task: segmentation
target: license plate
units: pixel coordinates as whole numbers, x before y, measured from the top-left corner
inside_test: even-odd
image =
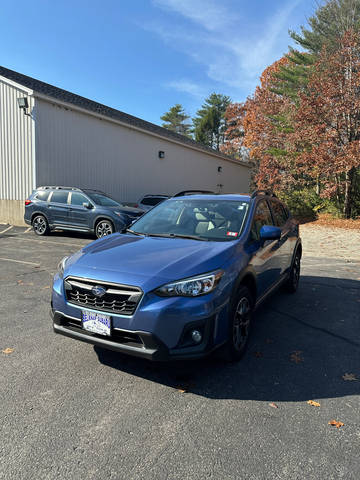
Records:
[[[111,336],[111,317],[107,315],[102,314],[89,311],[82,311],[82,325],[84,329],[90,332],[106,336]]]

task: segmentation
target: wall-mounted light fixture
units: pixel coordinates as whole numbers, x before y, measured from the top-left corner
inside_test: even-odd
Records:
[[[163,151],[159,151],[158,153],[158,157],[162,159],[163,158],[165,158],[165,152]]]
[[[27,111],[27,110],[29,107],[28,98],[26,97],[19,97],[18,99],[17,97],[17,102],[20,109],[23,109],[25,115],[31,116],[30,115]]]
[[[218,169],[217,170],[219,173],[222,172],[222,166],[218,166]]]

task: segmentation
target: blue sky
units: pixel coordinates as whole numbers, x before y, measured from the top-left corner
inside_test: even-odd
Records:
[[[89,0],[35,0],[31,1],[2,2],[0,17],[0,64],[4,66],[92,99],[155,123],[161,123],[160,116],[176,103],[181,103],[190,115],[194,115],[206,96],[213,92],[227,94],[235,101],[242,101],[253,92],[262,70],[285,53],[290,42],[287,29],[297,30],[316,9],[315,0]]]

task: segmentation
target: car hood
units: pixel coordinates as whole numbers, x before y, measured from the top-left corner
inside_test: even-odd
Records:
[[[200,241],[188,239],[153,237],[146,237],[129,235],[114,234],[106,238],[95,241],[78,252],[69,259],[66,265],[65,276],[71,275],[109,282],[119,283],[141,287],[144,291],[148,291],[168,282],[212,271],[221,267],[232,254],[237,242],[228,242]]]

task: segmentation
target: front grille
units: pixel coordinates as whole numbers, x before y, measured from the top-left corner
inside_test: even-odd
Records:
[[[73,277],[67,277],[64,281],[66,298],[69,303],[96,310],[103,311],[125,315],[133,315],[142,296],[142,290],[137,287],[113,284]],[[93,291],[94,287],[101,287],[106,291],[101,297],[94,294]]]

